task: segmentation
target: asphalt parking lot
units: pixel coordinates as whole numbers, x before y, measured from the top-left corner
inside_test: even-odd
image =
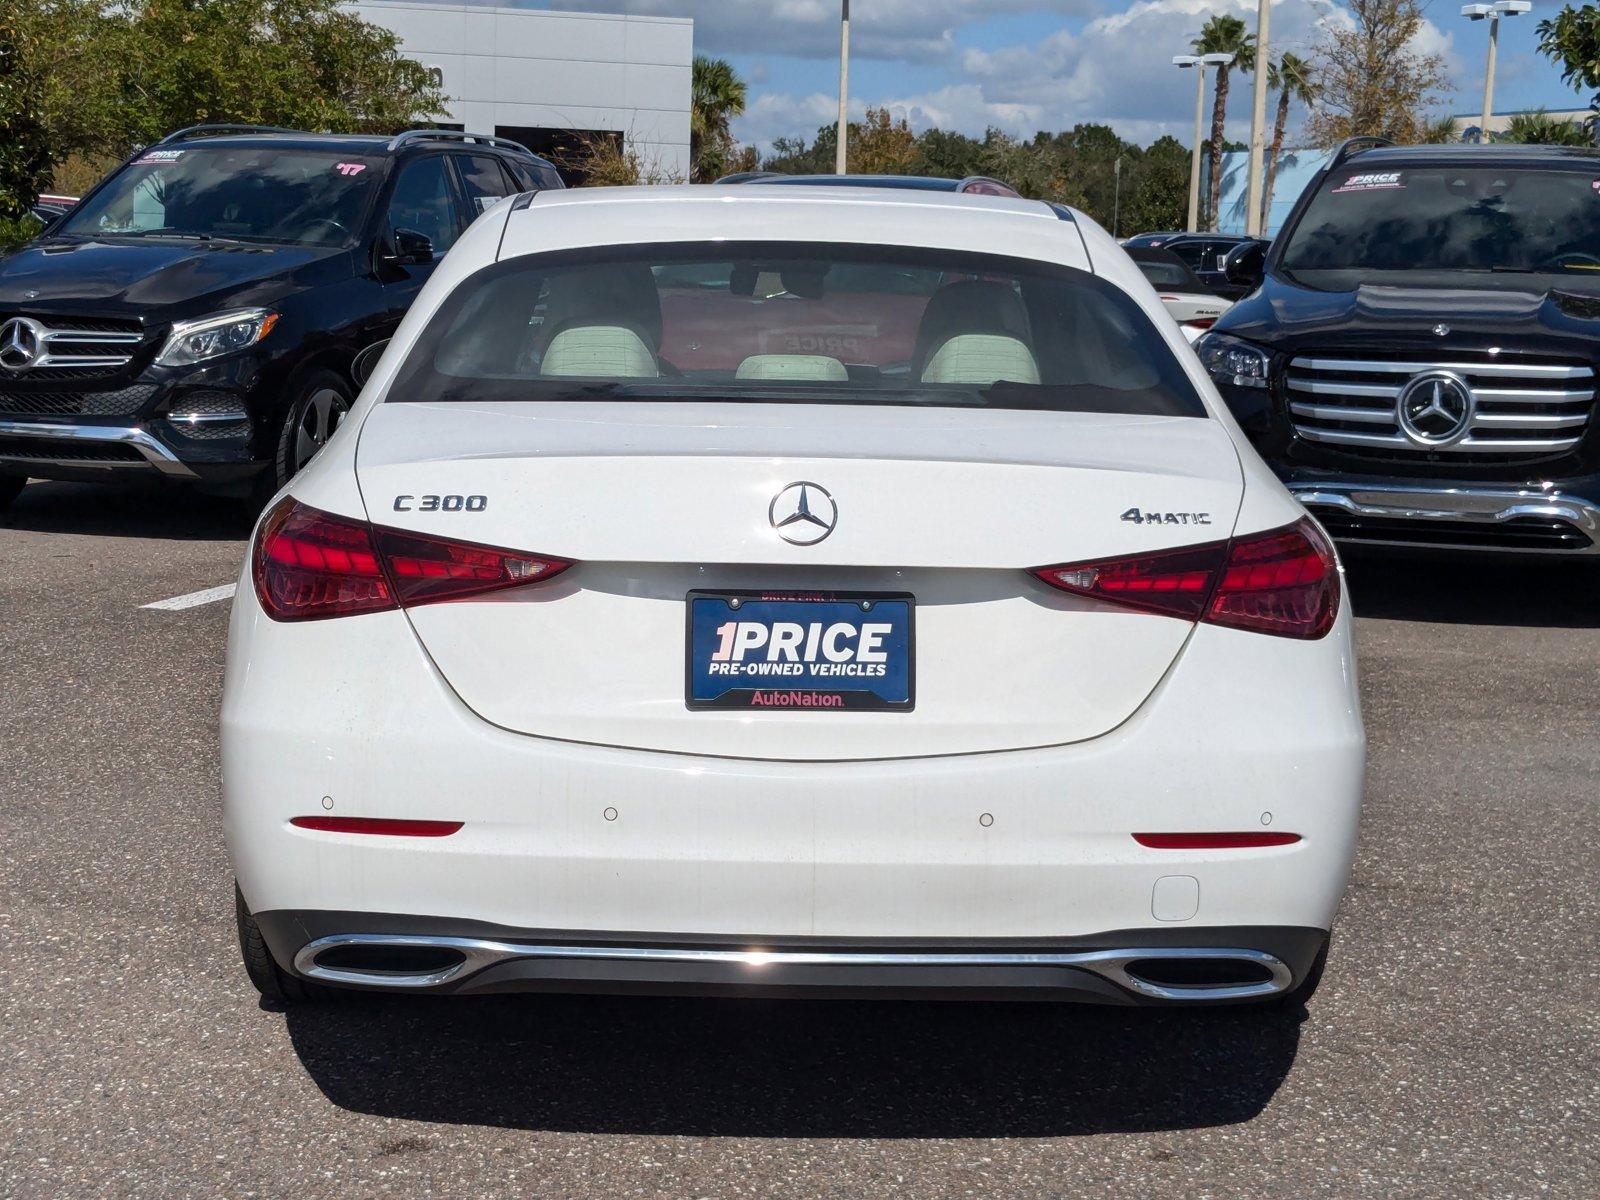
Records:
[[[1326,980],[1307,1015],[1240,1010],[1132,1012],[1053,1006],[566,998],[380,999],[278,1012],[261,1008],[238,963],[219,813],[216,731],[228,603],[140,607],[232,581],[250,522],[241,509],[182,494],[35,483],[0,521],[0,671],[7,715],[0,740],[0,1117],[0,1195],[555,1196],[1596,1196],[1600,1191],[1600,735],[1600,569],[1369,559],[1351,564],[1371,762],[1362,844]]]

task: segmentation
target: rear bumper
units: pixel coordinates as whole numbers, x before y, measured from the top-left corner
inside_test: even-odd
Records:
[[[1364,756],[1347,610],[1326,639],[1301,643],[1203,625],[1149,700],[1117,730],[1088,742],[1024,750],[919,758],[804,763],[651,752],[517,735],[482,721],[448,688],[398,612],[288,625],[265,619],[246,580],[235,602],[222,725],[225,832],[242,893],[265,927],[286,913],[274,952],[291,969],[307,943],[328,935],[435,935],[554,945],[716,945],[737,955],[788,944],[960,950],[998,939],[1010,949],[1120,951],[1132,944],[1103,931],[1147,931],[1147,945],[1276,951],[1233,934],[1242,927],[1328,930],[1348,876],[1359,816]],[[752,962],[661,962],[515,951],[475,972],[472,989],[529,978],[605,980],[642,971],[653,984],[747,969]],[[1300,835],[1294,844],[1254,849],[1159,850],[1135,842],[1134,831],[1242,831],[1266,829]],[[409,837],[322,832],[290,825],[292,817],[325,814],[464,822],[451,836]],[[1070,971],[1080,988],[1128,990],[1079,964],[933,963],[963,982]],[[865,966],[929,972],[927,963],[785,962],[784,968],[840,979]],[[379,924],[372,914],[412,914]]]
[[[1319,518],[1332,536],[1341,542],[1416,548],[1569,556],[1600,555],[1600,503],[1556,486],[1520,488],[1431,485],[1416,480],[1396,483],[1291,478],[1285,482],[1298,501]]]
[[[632,933],[578,941],[537,931],[390,914],[277,911],[256,917],[275,956],[305,978],[341,987],[429,994],[470,994],[524,991],[562,991],[756,995],[816,998],[868,993],[897,998],[992,998],[1057,999],[1123,1005],[1211,1004],[1265,1000],[1280,995],[1305,978],[1328,939],[1319,929],[1240,927],[1199,930],[1125,930],[1049,942],[897,943],[803,939],[670,939]]]

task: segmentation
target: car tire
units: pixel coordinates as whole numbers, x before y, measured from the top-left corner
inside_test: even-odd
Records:
[[[7,508],[18,496],[27,482],[27,478],[23,476],[0,476],[0,510]]]
[[[312,1001],[337,998],[340,994],[337,990],[321,986],[285,972],[277,965],[253,916],[250,912],[236,883],[235,888],[236,925],[241,953],[246,972],[264,1001],[277,1006],[288,1006]]]
[[[330,370],[318,369],[307,373],[298,380],[293,397],[275,437],[272,461],[257,483],[254,496],[263,504],[306,465],[327,441],[349,410],[352,400],[350,388],[338,374]]]

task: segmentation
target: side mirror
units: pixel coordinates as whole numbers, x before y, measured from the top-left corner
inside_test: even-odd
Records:
[[[1228,252],[1223,261],[1223,274],[1228,283],[1254,290],[1264,280],[1267,243],[1260,241],[1242,242]]]
[[[389,339],[383,339],[367,346],[357,353],[350,366],[350,376],[358,389],[364,387],[389,343]]]
[[[410,263],[424,264],[434,262],[435,254],[431,239],[416,230],[401,228],[394,230],[395,244],[395,261],[403,264]]]

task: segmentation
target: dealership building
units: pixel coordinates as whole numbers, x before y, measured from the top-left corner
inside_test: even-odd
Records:
[[[347,6],[367,21],[392,29],[406,54],[435,71],[451,105],[440,126],[495,134],[515,140],[564,166],[587,137],[610,136],[638,154],[643,165],[687,179],[690,165],[690,102],[694,22],[686,18],[597,14],[411,0],[366,0]]]

